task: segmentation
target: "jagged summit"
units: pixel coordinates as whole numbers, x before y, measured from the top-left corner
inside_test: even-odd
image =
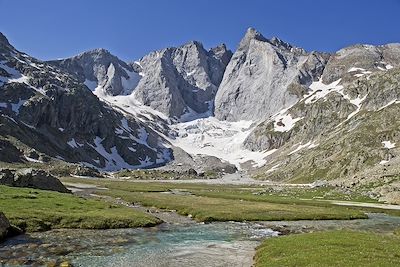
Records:
[[[4,34],[0,32],[0,45],[3,46],[12,47],[8,40]]]

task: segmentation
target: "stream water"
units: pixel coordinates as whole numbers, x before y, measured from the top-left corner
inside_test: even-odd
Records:
[[[132,229],[102,230],[55,230],[47,232],[19,236],[8,240],[0,245],[0,266],[49,266],[58,264],[66,260],[76,266],[144,266],[148,267],[169,266],[252,266],[254,250],[261,240],[278,235],[270,227],[284,227],[293,231],[305,231],[341,229],[352,229],[373,231],[381,233],[390,232],[400,227],[400,218],[377,214],[372,214],[368,220],[336,221],[310,221],[288,222],[242,223],[235,223],[231,222],[204,224],[163,224],[157,227]]]

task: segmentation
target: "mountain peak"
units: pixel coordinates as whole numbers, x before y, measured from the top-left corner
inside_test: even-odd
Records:
[[[262,34],[255,29],[251,27],[249,28],[248,28],[244,36],[239,45],[238,51],[239,50],[246,50],[248,47],[251,41],[251,40],[268,41]]]
[[[8,40],[5,35],[3,35],[0,31],[0,44],[4,44],[5,45],[10,46],[10,44]]]

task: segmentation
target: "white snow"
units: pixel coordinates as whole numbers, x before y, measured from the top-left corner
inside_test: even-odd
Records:
[[[76,141],[73,137],[71,140],[67,142],[68,145],[73,148],[78,148],[83,146],[84,145],[77,142]]]
[[[353,67],[348,70],[349,74],[351,72],[363,71],[361,72],[366,71],[365,69],[356,67],[355,67]]]
[[[280,165],[281,164],[276,164],[278,165],[275,165],[271,168],[265,172],[266,174],[274,171],[277,170]]]
[[[309,86],[310,90],[305,96],[305,104],[309,104],[319,99],[324,98],[331,92],[336,92],[341,93],[342,89],[343,91],[343,86],[339,85],[341,79],[338,79],[338,80],[331,83],[332,84],[327,85],[322,82],[322,79],[318,80],[320,81],[314,82]]]
[[[192,76],[194,73],[195,75],[196,69],[193,70],[189,72],[186,72],[186,76]]]
[[[388,161],[390,160],[383,160],[379,162],[380,165],[384,165],[390,162]]]
[[[4,102],[0,102],[0,108],[7,108],[8,106],[8,104]]]
[[[65,129],[63,128],[58,128],[59,131],[64,132]]]
[[[141,78],[143,76],[133,71],[130,71],[124,68],[125,71],[128,75],[128,79],[122,76],[121,80],[124,90],[123,94],[125,95],[129,95],[132,93],[139,83]]]
[[[35,159],[31,158],[27,156],[24,156],[25,159],[30,162],[39,163],[43,163],[45,162]]]
[[[118,152],[117,148],[115,146],[111,148],[110,147],[111,153],[107,152],[103,145],[102,144],[103,139],[97,136],[94,140],[94,145],[88,144],[94,149],[105,159],[106,163],[105,167],[103,169],[107,171],[113,171],[121,169],[134,169],[147,167],[154,164],[148,156],[147,156],[143,159],[139,159],[140,165],[132,165],[126,162],[121,156]],[[82,163],[86,165],[88,164],[86,163]]]
[[[363,97],[361,99],[359,95],[356,99],[350,100],[349,100],[351,103],[357,106],[357,109],[355,111],[348,115],[347,119],[345,121],[349,120],[351,118],[355,115],[360,111],[362,106],[362,102],[366,99],[367,95],[366,95]]]
[[[186,122],[182,122],[177,124],[171,125],[171,128],[176,131],[177,135],[168,137],[169,141],[175,146],[180,147],[188,153],[194,155],[202,154],[217,157],[230,163],[236,165],[240,170],[240,164],[249,161],[253,161],[256,166],[263,166],[266,162],[265,158],[273,153],[277,150],[254,152],[241,147],[244,141],[256,125],[251,121],[240,121],[236,122],[220,121],[214,117],[201,118]]]
[[[383,144],[385,148],[390,149],[397,147],[394,145],[397,143],[393,143],[390,141],[382,141],[382,145]]]
[[[24,83],[28,84],[29,79],[30,78],[22,74],[17,70],[6,65],[6,61],[2,61],[1,63],[0,61],[0,68],[4,69],[7,73],[11,75],[11,77],[6,77],[0,76],[0,82],[5,83],[14,83],[12,82],[19,83]]]
[[[393,66],[389,64],[384,67],[388,70],[393,69]]]
[[[279,132],[286,132],[290,130],[294,127],[296,122],[304,118],[301,117],[297,118],[292,118],[291,114],[286,114],[284,115],[279,116],[275,119],[274,126],[274,131]]]
[[[305,148],[310,149],[317,147],[320,144],[315,144],[311,141],[307,142],[307,143],[303,145],[300,143],[297,147],[296,149],[289,153],[289,155],[291,155],[298,152],[299,151]]]

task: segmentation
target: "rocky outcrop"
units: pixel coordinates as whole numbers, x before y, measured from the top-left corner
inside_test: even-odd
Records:
[[[223,76],[227,64],[232,54],[224,45],[219,46],[208,51],[204,49],[201,43],[194,41],[180,47],[174,48],[169,48],[151,53],[143,58],[137,63],[143,76],[134,92],[135,98],[145,105],[149,106],[156,110],[160,111],[170,117],[180,117],[185,114],[196,113],[202,113],[211,111],[214,98]]]
[[[8,169],[0,170],[0,184],[5,185],[16,187],[25,187],[46,190],[55,191],[63,193],[71,193],[57,178],[46,172],[42,170],[27,169],[23,169],[18,171],[12,171]]]
[[[400,44],[389,44],[380,46],[364,45],[356,45],[344,48],[332,55],[324,70],[322,78],[324,83],[329,84],[341,78],[343,81],[354,80],[354,77],[359,77],[370,74],[372,72],[387,70],[400,65]]]
[[[227,67],[222,81],[215,99],[215,115],[218,119],[234,121],[243,120],[257,120],[264,119],[296,103],[307,91],[308,86],[314,81],[320,77],[330,55],[315,52],[309,53],[302,49],[293,46],[284,42],[277,38],[267,39],[254,29],[250,27],[241,41],[238,48]]]

